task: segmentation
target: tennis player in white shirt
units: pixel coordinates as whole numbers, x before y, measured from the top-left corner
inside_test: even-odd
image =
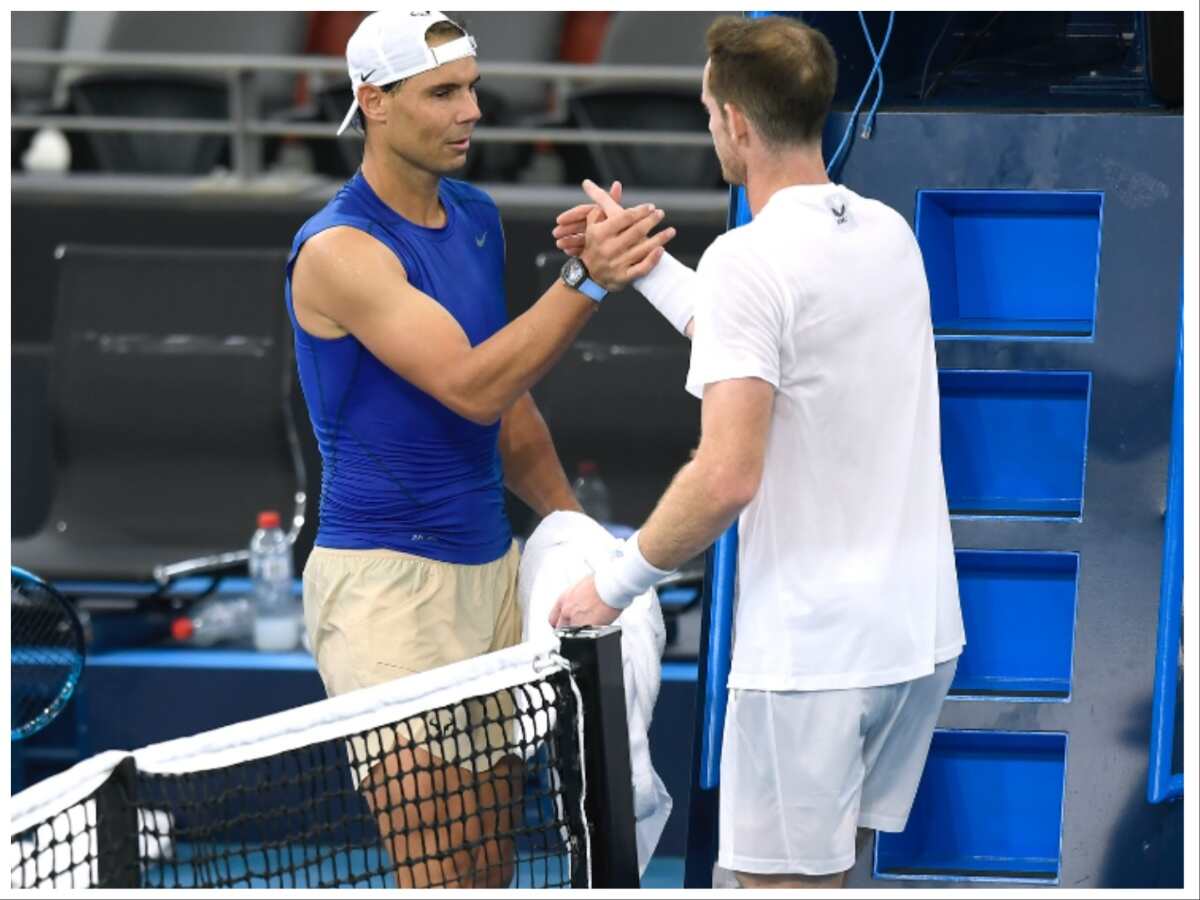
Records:
[[[693,344],[686,389],[702,399],[702,434],[696,455],[676,476],[646,523],[611,562],[561,596],[550,616],[555,627],[610,623],[633,598],[706,547],[736,519],[739,537],[733,652],[722,757],[718,862],[747,887],[840,887],[871,830],[903,831],[911,809],[935,725],[964,641],[940,451],[937,375],[925,272],[914,234],[898,212],[827,180],[820,139],[836,84],[836,58],[825,36],[791,18],[720,19],[710,28],[702,100],[726,181],[745,187],[753,221],[720,237],[707,249],[695,273],[668,255],[636,286]],[[592,203],[563,214],[554,233],[562,250],[577,255],[587,240],[587,224],[621,209],[612,196],[585,182]]]

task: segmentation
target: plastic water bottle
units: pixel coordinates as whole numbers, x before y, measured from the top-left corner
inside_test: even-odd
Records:
[[[258,515],[258,527],[251,540],[249,565],[254,607],[254,642],[256,649],[266,651],[284,651],[296,649],[299,643],[301,624],[300,608],[292,595],[292,562],[291,547],[280,526],[280,515],[273,511],[264,511]]]
[[[171,634],[176,642],[193,646],[205,647],[228,642],[247,642],[253,637],[255,618],[253,605],[249,597],[212,597],[194,604],[186,615],[178,616],[171,621]]]
[[[596,462],[589,460],[582,460],[578,466],[578,476],[572,485],[577,498],[585,513],[599,523],[611,523],[612,515],[609,491],[599,472]]]

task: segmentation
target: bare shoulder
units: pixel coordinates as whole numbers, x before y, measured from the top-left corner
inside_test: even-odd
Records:
[[[295,273],[311,275],[318,281],[349,279],[352,283],[366,270],[386,270],[391,277],[407,277],[402,264],[393,252],[377,239],[363,230],[350,226],[336,226],[320,232],[306,241],[297,258]]]
[[[297,256],[292,275],[292,294],[297,318],[304,329],[320,337],[339,337],[347,332],[342,325],[350,308],[370,300],[379,294],[369,289],[371,285],[404,283],[408,280],[403,265],[393,252],[370,234],[351,226],[336,226],[320,232],[307,240]]]

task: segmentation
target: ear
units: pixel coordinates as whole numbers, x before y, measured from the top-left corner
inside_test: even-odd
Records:
[[[744,145],[750,141],[750,123],[739,107],[732,103],[725,103],[723,107],[729,127],[730,135],[736,145]]]
[[[364,84],[358,87],[356,95],[360,109],[364,117],[373,122],[386,122],[386,93],[374,85]]]

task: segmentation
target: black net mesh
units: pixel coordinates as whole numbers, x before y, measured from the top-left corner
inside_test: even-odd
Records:
[[[419,887],[563,887],[587,883],[586,838],[581,806],[584,774],[577,730],[580,712],[569,674],[561,670],[538,680],[425,711],[385,726],[267,755],[246,746],[243,760],[190,772],[185,755],[153,766],[173,774],[140,772],[130,757],[89,797],[13,837],[12,887]],[[201,750],[205,735],[193,739]]]

